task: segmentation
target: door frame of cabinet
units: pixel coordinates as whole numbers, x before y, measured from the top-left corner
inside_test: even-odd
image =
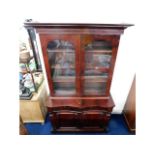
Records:
[[[115,63],[116,58],[119,44],[120,36],[118,35],[107,35],[91,34],[83,34],[85,35],[81,35],[81,52],[82,54],[80,56],[82,60],[81,63],[82,63],[81,66],[81,75],[84,75],[85,65],[86,64],[85,61],[85,51],[83,47],[84,45],[96,40],[102,40],[111,41],[112,45],[112,52],[110,64],[111,64],[109,69],[107,81],[106,90],[105,95],[100,95],[103,96],[109,96],[110,94],[110,88],[113,74]],[[82,87],[83,88],[84,83],[84,79],[83,82],[81,79],[81,83]],[[97,96],[95,95],[89,95],[92,96]],[[84,89],[83,89],[82,89],[83,92]],[[87,95],[86,96],[90,96],[88,95]],[[86,95],[82,95],[84,96]]]
[[[109,96],[110,94],[110,89],[113,73],[114,67],[118,49],[120,37],[120,35],[109,35],[89,34],[81,34],[83,35],[75,34],[41,34],[43,33],[39,34],[42,50],[44,62],[48,80],[50,92],[51,96],[55,96],[55,97],[59,96],[54,93],[54,89],[53,80],[51,76],[51,71],[48,57],[47,50],[47,46],[49,42],[56,39],[69,41],[73,43],[75,48],[75,69],[76,73],[75,77],[76,93],[77,94],[70,96],[73,97],[73,96],[78,97],[82,96],[85,97],[94,96],[98,97],[103,96]],[[97,95],[93,94],[89,95],[84,95],[83,90],[84,92],[84,81],[82,78],[83,72],[84,74],[85,64],[85,52],[83,48],[83,44],[87,41],[89,42],[91,40],[95,40],[97,39],[111,41],[112,43],[112,52],[111,63],[107,80],[106,90],[105,94],[101,95]],[[88,37],[88,40],[82,39],[85,38]]]
[[[75,95],[71,95],[73,96],[77,96],[77,97],[81,95],[80,92],[81,92],[80,83],[80,53],[79,55],[80,51],[80,35],[65,35],[53,34],[47,35],[49,34],[41,34],[39,35],[42,49],[43,57],[45,63],[45,67],[47,75],[49,87],[51,96],[58,96],[54,93],[54,89],[53,80],[51,76],[51,71],[48,57],[47,50],[47,46],[50,41],[59,39],[60,40],[64,40],[69,41],[73,43],[75,48],[75,69],[76,73],[75,77],[76,93]]]

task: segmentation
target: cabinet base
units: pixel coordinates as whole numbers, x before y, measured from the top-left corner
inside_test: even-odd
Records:
[[[50,131],[54,133],[59,132],[106,132],[109,130],[106,128],[92,127],[77,128],[75,127],[62,127],[55,130]]]
[[[80,106],[77,102],[77,105],[72,106],[67,104],[67,101],[65,105],[63,104],[65,103],[60,101],[60,103],[56,105],[53,104],[53,107],[49,107],[48,110],[50,114],[49,117],[50,115],[51,122],[53,126],[53,132],[107,132],[107,128],[109,120],[110,120],[111,112],[114,106],[114,103],[112,97],[110,96],[108,100],[102,100],[95,102],[89,104],[89,100],[84,102]],[[59,102],[58,99],[57,102]],[[60,104],[63,103],[62,105]]]

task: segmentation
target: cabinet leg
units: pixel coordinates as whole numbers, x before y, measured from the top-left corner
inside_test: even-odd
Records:
[[[56,127],[53,127],[53,128],[52,132],[55,133],[56,131]]]
[[[104,127],[104,132],[107,133],[109,132],[109,128],[108,127]]]

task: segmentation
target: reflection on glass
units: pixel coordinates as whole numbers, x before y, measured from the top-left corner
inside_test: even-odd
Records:
[[[108,51],[112,49],[112,45],[110,41],[102,40],[95,40],[97,41],[93,41],[93,42],[86,45],[85,50],[107,50]]]
[[[52,76],[56,77],[57,76],[75,76],[75,53],[73,44],[67,41],[55,40],[53,41],[48,43],[48,47],[47,47],[49,62],[51,66],[52,74]]]
[[[105,68],[109,68],[110,66],[111,59],[112,47],[111,42],[105,41],[95,41],[91,43],[90,43],[85,46],[85,52],[86,50],[85,57],[85,64],[86,62],[85,69],[85,76],[95,76],[93,75],[99,76],[97,75],[103,76],[101,75],[105,76],[106,75],[107,77],[107,72],[106,74]]]
[[[105,93],[106,87],[106,83],[104,82],[89,82],[85,81],[84,86],[84,95],[104,95]]]
[[[48,57],[50,66],[52,79],[57,82],[54,82],[54,89],[56,94],[63,95],[68,95],[75,94],[75,85],[76,84],[70,83],[67,83],[71,81],[69,80],[73,80],[74,82],[75,83],[75,50],[74,46],[71,42],[62,40],[54,40],[50,42],[49,41],[47,48]]]
[[[100,54],[88,53],[86,55],[85,61],[86,59],[86,68],[101,67],[109,68],[110,66],[111,55]]]
[[[66,95],[74,95],[76,93],[75,90],[75,81],[74,83],[68,82],[54,82],[54,86],[55,94],[59,95],[63,95],[61,96]]]
[[[84,75],[87,76],[102,76],[106,78],[108,77],[108,73],[105,72],[99,69],[85,69]]]
[[[85,46],[85,66],[84,75],[86,79],[90,79],[84,81],[84,95],[105,95],[106,89],[106,83],[105,79],[108,78],[108,72],[111,64],[112,50],[112,46],[111,42],[103,40],[98,40],[90,43]]]

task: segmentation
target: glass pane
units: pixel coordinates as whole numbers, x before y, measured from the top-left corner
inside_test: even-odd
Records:
[[[94,53],[87,51],[85,59],[86,63],[86,68],[90,68],[101,67],[109,68],[110,66],[111,55],[96,53]]]
[[[87,69],[86,67],[84,74],[86,76],[102,76],[106,78],[108,77],[108,73],[105,72],[100,69],[94,69],[96,68],[92,69]]]
[[[109,50],[113,49],[112,48],[112,43],[110,41],[102,40],[96,40],[91,43],[87,44],[85,49],[88,50],[98,50],[102,51],[103,50],[107,50],[107,52],[111,52]]]
[[[111,42],[101,40],[103,41],[95,41],[86,45],[85,48],[85,73],[84,71],[85,76],[108,76],[108,74],[107,72],[110,67],[111,57],[112,51],[112,47]]]
[[[75,49],[74,45],[71,42],[62,40],[54,40],[50,42],[49,41],[47,48],[48,57],[51,71],[51,75],[54,82],[54,89],[56,94],[59,94],[66,95],[75,93],[75,84],[73,86],[73,83],[75,83]],[[73,82],[72,84],[67,82],[70,82],[71,79]]]
[[[48,47],[47,47],[49,63],[51,68],[52,77],[61,76],[75,76],[75,52],[73,44],[67,41],[55,40],[53,41],[48,43]]]
[[[58,95],[74,95],[76,93],[75,90],[75,82],[54,82],[54,86],[55,94]]]
[[[104,40],[97,40],[85,45],[85,60],[84,81],[84,95],[98,95],[100,96],[105,95],[106,91],[107,80],[109,73],[109,69],[111,65],[112,50],[112,46],[111,42]]]
[[[84,95],[104,95],[106,90],[106,82],[91,82],[85,81],[84,86]]]

